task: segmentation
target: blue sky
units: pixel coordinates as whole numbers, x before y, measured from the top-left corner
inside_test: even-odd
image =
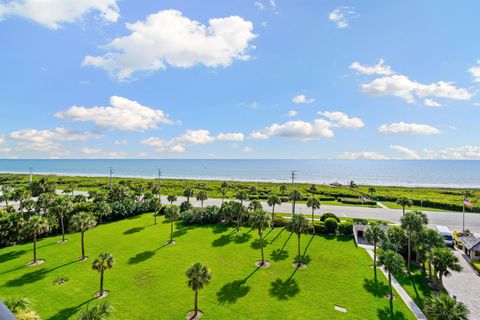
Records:
[[[234,1],[58,0],[0,0],[0,89],[0,107],[2,123],[0,130],[0,158],[308,158],[387,159],[480,159],[479,128],[480,101],[478,89],[480,83],[479,2],[474,0],[461,3],[430,1],[404,1],[400,2],[243,0]]]

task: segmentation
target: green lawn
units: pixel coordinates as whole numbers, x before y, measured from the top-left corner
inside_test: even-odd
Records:
[[[32,243],[0,249],[0,295],[25,296],[31,298],[42,319],[69,319],[88,303],[94,303],[93,296],[98,289],[99,274],[91,268],[93,257],[104,251],[111,251],[116,258],[114,269],[105,272],[105,289],[110,290],[110,294],[106,299],[116,308],[115,319],[185,319],[185,314],[193,307],[193,292],[186,285],[185,271],[193,262],[205,262],[211,269],[213,276],[211,284],[200,292],[200,307],[205,313],[204,319],[389,319],[389,301],[382,296],[387,292],[386,280],[380,272],[380,282],[376,286],[373,278],[372,261],[364,249],[357,248],[350,238],[302,235],[302,251],[306,251],[305,257],[309,261],[307,269],[294,270],[292,263],[296,253],[296,238],[283,229],[277,229],[266,232],[266,256],[273,265],[267,269],[257,269],[254,264],[259,258],[257,233],[246,228],[237,233],[232,233],[233,229],[220,226],[184,227],[179,223],[175,232],[176,246],[163,246],[169,235],[169,226],[161,218],[158,225],[154,226],[152,215],[148,214],[113,223],[102,225],[86,233],[86,252],[90,257],[89,262],[77,262],[80,252],[80,234],[69,234],[67,243],[57,243],[58,236],[44,239],[39,242],[39,257],[47,260],[44,264],[34,267],[25,266],[32,258]],[[393,302],[397,319],[415,319],[399,297]],[[55,284],[55,279],[68,278],[69,282],[60,286]],[[343,313],[334,310],[334,305],[346,307],[349,312]]]
[[[422,310],[424,309],[424,303],[425,299],[431,295],[431,288],[428,286],[427,281],[428,274],[423,273],[418,267],[412,265],[412,274],[407,274],[403,273],[395,275],[395,277],[409,295]]]
[[[406,207],[406,211],[418,210],[419,211],[430,211],[449,212],[455,212],[450,210],[444,209],[431,208],[418,206],[409,206],[411,207]],[[391,209],[402,209],[402,206],[398,204],[395,202],[382,201],[381,203]]]

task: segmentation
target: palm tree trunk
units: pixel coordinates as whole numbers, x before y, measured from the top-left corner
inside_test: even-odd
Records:
[[[62,236],[62,242],[66,241],[65,240],[64,222],[64,220],[63,215],[60,215],[61,226]]]
[[[432,262],[428,261],[429,275],[430,280],[432,277],[432,270],[431,263]]]
[[[201,200],[201,207],[203,210],[203,204],[204,200]]]
[[[264,263],[264,258],[263,241],[263,236],[261,231],[259,228],[258,232],[260,240],[261,255],[262,259],[261,260],[261,264],[263,267]]]
[[[315,234],[314,218],[314,209],[312,206],[312,224],[313,234]]]
[[[375,283],[377,280],[377,260],[376,256],[377,248],[377,244],[378,243],[374,242],[374,271]]]
[[[391,274],[389,271],[388,273],[389,286],[390,296],[390,306],[391,318],[392,320],[394,319],[393,306],[393,295],[391,279]]]
[[[274,225],[275,209],[275,204],[273,204],[272,209],[271,222],[272,222],[271,227],[272,231],[274,229]]]
[[[411,252],[411,231],[409,231],[408,242],[408,250],[407,267],[407,272],[410,273],[410,268]]]
[[[402,206],[403,210],[403,216],[405,216],[405,206]]]
[[[298,256],[300,260],[300,246],[301,234],[299,231],[298,236]]]
[[[81,244],[82,256],[82,260],[86,259],[85,258],[84,242],[84,231],[82,231],[81,234]]]
[[[198,312],[198,289],[195,290],[194,307],[194,315],[193,319],[194,318],[197,316]]]
[[[36,242],[37,238],[36,233],[34,233],[33,240],[33,245],[34,245],[33,247],[34,261],[32,262],[36,263],[37,261],[37,257]]]
[[[103,289],[104,275],[104,271],[102,268],[100,276],[100,295],[104,294],[103,293]]]
[[[170,235],[170,243],[174,242],[173,241],[173,221],[171,221],[171,228],[170,232],[171,230]]]
[[[158,224],[157,223],[157,212],[154,212],[154,225]]]

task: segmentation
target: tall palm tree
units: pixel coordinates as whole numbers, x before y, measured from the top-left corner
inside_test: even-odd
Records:
[[[366,239],[371,243],[373,243],[374,247],[374,273],[375,281],[377,281],[377,248],[379,243],[384,239],[385,235],[384,229],[383,229],[376,223],[371,223],[368,229],[366,230],[365,235]]]
[[[311,221],[313,230],[313,234],[315,234],[314,217],[315,210],[320,209],[321,204],[320,200],[313,196],[309,198],[307,202],[307,207],[308,207],[312,209],[311,217]]]
[[[287,187],[285,184],[281,184],[279,188],[282,196],[284,196],[286,191]]]
[[[370,195],[371,199],[373,199],[373,196],[376,192],[376,188],[374,187],[370,187],[368,188],[368,192]]]
[[[405,209],[407,206],[409,207],[413,205],[413,201],[405,197],[402,197],[397,199],[396,203],[402,207],[403,211],[403,215],[405,215]]]
[[[55,199],[50,207],[48,211],[50,215],[56,216],[58,220],[59,218],[62,235],[62,242],[65,242],[65,233],[64,220],[73,210],[73,204],[70,198],[62,196]]]
[[[42,210],[45,214],[47,213],[48,209],[56,197],[56,195],[52,193],[43,193],[39,195],[37,200],[36,207],[38,211]]]
[[[302,215],[296,215],[291,218],[289,222],[289,227],[292,232],[297,234],[298,242],[298,250],[297,261],[295,261],[297,267],[300,267],[302,262],[300,261],[301,259],[301,249],[300,251],[301,243],[301,235],[304,231],[308,229],[309,224],[306,218]]]
[[[77,320],[105,320],[111,316],[114,310],[108,302],[104,301],[91,307],[87,304],[86,308],[80,312],[79,316],[78,316]]]
[[[86,260],[85,252],[84,239],[85,232],[94,227],[97,222],[95,218],[91,213],[85,212],[81,212],[71,217],[70,225],[73,231],[81,232],[81,251],[82,255],[81,260],[82,261]]]
[[[277,205],[281,205],[281,200],[279,196],[276,193],[272,192],[268,194],[267,200],[267,204],[272,207],[271,219],[272,223],[271,226],[273,230],[273,223],[275,216],[275,206]]]
[[[425,305],[425,312],[429,319],[436,320],[469,320],[469,311],[465,304],[461,302],[458,302],[447,294],[441,294],[439,295],[434,295],[428,299]]]
[[[455,271],[461,271],[462,269],[458,259],[449,249],[443,248],[433,248],[432,251],[432,259],[431,261],[435,271],[438,276],[440,284],[443,284],[442,280],[444,276],[450,276],[451,274],[450,270]]]
[[[112,268],[114,264],[115,260],[112,254],[107,252],[103,253],[102,253],[96,258],[95,259],[92,264],[92,269],[98,271],[100,274],[100,289],[97,295],[97,297],[102,297],[104,293],[103,287],[104,283],[104,272]]]
[[[179,207],[177,206],[172,205],[165,208],[165,216],[169,221],[170,219],[170,227],[171,225],[170,232],[170,240],[167,242],[170,244],[174,243],[173,242],[173,223],[180,218],[180,214]]]
[[[189,188],[184,189],[183,193],[183,197],[184,195],[187,199],[187,202],[190,203],[190,198],[194,196],[195,195],[195,191],[191,188],[187,187]]]
[[[413,235],[418,233],[422,231],[423,225],[423,221],[422,216],[413,211],[406,213],[401,219],[401,227],[406,231],[408,244],[407,270],[407,272],[410,272],[411,250],[411,243]]]
[[[159,216],[162,208],[161,200],[157,197],[156,197],[152,199],[154,210],[153,216],[154,218],[154,225],[158,224],[157,223],[157,216]]]
[[[263,243],[263,230],[268,227],[268,226],[270,222],[270,216],[264,211],[260,209],[261,210],[256,210],[250,217],[249,223],[250,222],[251,227],[257,229],[259,237],[260,242],[261,256],[261,261],[260,266],[264,266],[265,264],[264,254]]]
[[[225,181],[224,180],[221,184],[220,188],[220,192],[222,195],[222,205],[223,203],[225,198],[228,192],[228,188],[229,186],[227,182]]]
[[[421,257],[420,261],[421,261],[422,270],[425,270],[425,264],[426,260],[430,261],[431,256],[430,254],[433,248],[441,248],[445,246],[443,237],[436,231],[430,228],[424,228],[418,235],[416,239],[418,251],[417,252]],[[431,262],[428,263],[429,271],[429,277],[432,278],[432,269]]]
[[[291,195],[292,205],[292,214],[295,214],[295,209],[296,203],[297,201],[301,201],[303,198],[302,194],[297,190],[294,190]]]
[[[2,186],[0,190],[0,201],[1,201],[5,202],[5,206],[8,207],[8,201],[10,201],[13,195],[13,193],[11,187],[7,186]]]
[[[248,208],[249,210],[253,212],[254,211],[258,210],[262,210],[263,209],[261,204],[260,201],[256,200],[253,200],[249,203]]]
[[[248,198],[248,193],[246,191],[242,190],[238,192],[237,191],[236,197],[237,201],[238,199],[243,206],[243,201],[247,200]]]
[[[391,319],[394,319],[393,306],[393,301],[392,278],[392,274],[400,273],[404,265],[404,261],[403,257],[399,254],[392,250],[382,250],[379,254],[379,260],[378,258],[379,265],[383,266],[388,273],[390,304]]]
[[[106,217],[110,216],[112,213],[112,208],[108,203],[108,202],[101,200],[103,201],[100,201],[94,202],[95,207],[95,211],[97,215],[99,220],[98,222],[100,225],[103,221],[103,218]]]
[[[197,201],[200,201],[201,203],[201,207],[203,210],[203,207],[204,201],[208,199],[208,195],[207,195],[206,191],[200,190],[199,192],[198,190],[196,197]]]
[[[35,265],[37,262],[37,250],[36,246],[37,238],[44,233],[48,232],[50,228],[48,221],[44,216],[38,215],[32,215],[29,219],[26,224],[25,229],[28,235],[33,237],[33,260],[32,264]]]
[[[167,201],[169,201],[172,206],[173,204],[173,202],[177,201],[177,196],[173,194],[167,196]]]
[[[194,292],[194,312],[190,319],[195,319],[198,314],[198,291],[203,288],[210,283],[212,275],[210,271],[207,266],[201,263],[196,263],[187,270],[186,275],[188,279],[187,284]]]

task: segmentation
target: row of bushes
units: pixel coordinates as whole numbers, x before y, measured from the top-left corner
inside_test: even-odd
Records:
[[[343,198],[339,200],[345,204],[352,204],[356,205],[360,204],[367,205],[376,205],[376,202],[371,200],[363,200],[355,198]]]

